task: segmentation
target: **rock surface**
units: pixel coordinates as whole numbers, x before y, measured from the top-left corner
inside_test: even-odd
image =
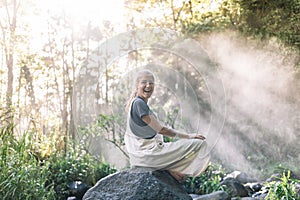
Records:
[[[202,195],[198,195],[192,196],[193,198],[193,200],[225,200],[229,198],[229,196],[226,192],[222,191],[216,191],[218,192],[214,192],[210,194]]]
[[[247,200],[262,200],[266,198],[269,188],[264,186],[264,182],[254,182],[256,179],[247,176],[247,174],[236,171],[224,177],[220,183],[220,185],[225,185],[228,190],[224,191],[219,191],[208,194],[188,194],[181,184],[176,181],[167,171],[152,171],[145,168],[140,168],[138,169],[133,169],[113,174],[102,179],[92,188],[86,192],[83,198],[85,200],[189,200]],[[279,183],[280,179],[280,173],[267,179]],[[300,196],[300,184],[295,184],[296,190]],[[294,199],[299,199],[298,197]]]
[[[224,185],[225,185],[230,189],[231,193],[230,195],[233,197],[246,197],[248,196],[248,192],[244,186],[240,182],[233,178],[228,178],[224,180],[219,184]]]
[[[192,200],[192,197],[187,194],[182,187],[170,174],[165,171],[151,171],[136,169],[132,169],[125,171],[119,172],[108,176],[98,181],[95,186],[88,190],[84,195],[83,200],[125,200]]]

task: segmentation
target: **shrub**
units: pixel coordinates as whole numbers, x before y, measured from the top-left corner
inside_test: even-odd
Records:
[[[14,125],[11,119],[0,125],[0,167],[1,171],[0,182],[0,197],[4,200],[19,199],[30,200],[34,199],[49,200],[66,199],[70,194],[69,184],[74,181],[80,181],[88,185],[93,185],[101,178],[116,171],[107,164],[99,161],[77,146],[75,152],[75,147],[70,145],[67,152],[55,149],[55,144],[47,144],[48,141],[37,141],[31,136],[39,134],[34,132],[24,132],[21,138],[17,138],[14,134]],[[53,149],[45,156],[41,156],[44,150],[39,147],[44,145]],[[0,120],[3,121],[6,117],[0,114]],[[56,141],[49,141],[51,142],[55,143]]]
[[[276,199],[289,200],[300,199],[300,195],[298,194],[296,189],[296,185],[300,183],[299,180],[294,179],[290,178],[290,171],[288,171],[287,174],[285,173],[284,172],[281,178],[278,177],[278,181],[273,181],[266,183],[265,187],[269,188],[269,190],[265,199],[270,200]]]
[[[206,194],[221,190],[226,191],[227,190],[226,186],[222,185],[220,185],[220,183],[225,173],[223,169],[219,166],[215,165],[209,165],[205,172],[203,173],[198,177],[193,178],[189,176],[185,183],[183,183],[183,186],[188,193],[193,194]]]
[[[47,165],[41,166],[40,164],[31,153],[30,148],[31,144],[31,138],[32,134],[28,133],[23,134],[22,138],[18,139],[13,135],[14,125],[9,123],[5,127],[1,127],[0,130],[1,137],[0,138],[0,166],[1,170],[0,183],[0,196],[4,199],[41,199],[50,200],[55,199],[55,194],[53,184],[46,184],[49,180],[48,178],[50,174],[49,170],[47,169]]]
[[[69,151],[66,156],[62,154],[57,156],[54,155],[50,157],[48,161],[49,163],[49,169],[51,172],[50,180],[51,180],[54,186],[54,189],[59,199],[65,199],[72,194],[70,194],[69,186],[71,182],[76,181],[80,181],[87,185],[87,186],[91,186],[95,184],[98,180],[112,173],[116,172],[116,170],[110,167],[110,165],[99,161],[91,156],[87,153],[80,149],[77,152],[73,151]]]

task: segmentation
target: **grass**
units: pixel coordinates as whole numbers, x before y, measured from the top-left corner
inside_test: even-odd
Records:
[[[281,177],[277,177],[278,180],[275,180],[268,183],[266,183],[265,187],[269,188],[268,193],[265,199],[268,200],[278,199],[285,200],[291,200],[300,199],[300,195],[297,192],[296,184],[300,184],[300,181],[295,179],[292,179],[290,176],[290,171],[287,171],[287,173],[284,172]]]
[[[14,133],[14,124],[2,115],[0,118],[4,125],[0,127],[0,166],[1,170],[0,183],[0,195],[2,200],[20,199],[24,200],[41,199],[49,200],[66,199],[70,194],[69,184],[74,181],[80,181],[84,183],[88,186],[92,186],[101,178],[117,171],[109,166],[111,165],[99,161],[90,155],[78,146],[74,149],[73,145],[69,145],[67,152],[63,150],[57,150],[54,144],[47,144],[47,142],[57,142],[47,140],[46,142],[41,140],[37,142],[33,136],[39,133],[34,132],[24,132],[21,138],[17,138]],[[44,153],[45,149],[39,147],[47,145],[48,149],[46,154]]]

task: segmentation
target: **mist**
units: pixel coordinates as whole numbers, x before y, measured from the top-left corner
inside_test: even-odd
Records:
[[[277,41],[273,40],[262,42],[254,40],[247,40],[236,33],[231,32],[199,36],[201,45],[206,51],[211,59],[217,64],[224,85],[226,97],[226,121],[220,138],[213,151],[214,157],[217,161],[230,168],[246,172],[254,175],[259,176],[271,168],[275,168],[279,166],[295,169],[300,161],[300,148],[298,140],[300,137],[300,102],[299,95],[300,87],[295,64],[299,56],[290,52],[287,48],[280,46]]]
[[[264,42],[258,40],[246,38],[234,32],[227,32],[201,35],[195,40],[178,37],[175,32],[156,29],[147,29],[121,34],[108,41],[108,45],[102,45],[97,49],[93,59],[88,60],[82,68],[77,79],[77,92],[74,98],[77,106],[75,116],[78,125],[85,126],[94,123],[96,117],[101,114],[118,116],[119,121],[111,122],[113,130],[96,130],[98,137],[103,137],[118,134],[120,148],[124,148],[122,141],[125,129],[126,117],[124,106],[134,87],[134,74],[141,69],[150,69],[156,76],[156,85],[154,93],[149,102],[150,106],[163,124],[188,132],[197,132],[206,136],[213,163],[222,164],[226,169],[242,171],[257,177],[267,174],[281,165],[292,170],[296,168],[300,160],[298,140],[300,136],[300,93],[299,73],[296,69],[295,63],[299,62],[299,55],[280,45],[275,39]],[[121,158],[122,152],[113,146],[109,147],[102,144],[100,149],[98,139],[92,138],[91,148],[96,155],[107,155],[105,159],[120,169],[128,167],[127,157]],[[111,161],[112,157],[119,162]],[[123,164],[118,164],[121,159]],[[106,72],[110,74],[108,78]]]

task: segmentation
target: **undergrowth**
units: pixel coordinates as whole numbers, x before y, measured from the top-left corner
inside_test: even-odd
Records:
[[[117,171],[109,166],[109,164],[101,162],[90,155],[79,146],[69,145],[67,150],[58,150],[55,146],[56,141],[52,141],[54,144],[45,144],[45,141],[40,140],[37,142],[34,136],[39,133],[33,132],[24,132],[21,137],[16,137],[14,133],[15,129],[12,116],[7,118],[3,113],[0,116],[1,123],[0,130],[0,167],[1,171],[0,182],[0,197],[4,200],[18,199],[30,200],[34,199],[47,200],[67,199],[67,197],[71,195],[69,186],[72,181],[80,181],[84,183],[88,186],[92,186],[101,178]],[[40,151],[45,151],[45,149],[39,147],[47,146],[46,154]]]

